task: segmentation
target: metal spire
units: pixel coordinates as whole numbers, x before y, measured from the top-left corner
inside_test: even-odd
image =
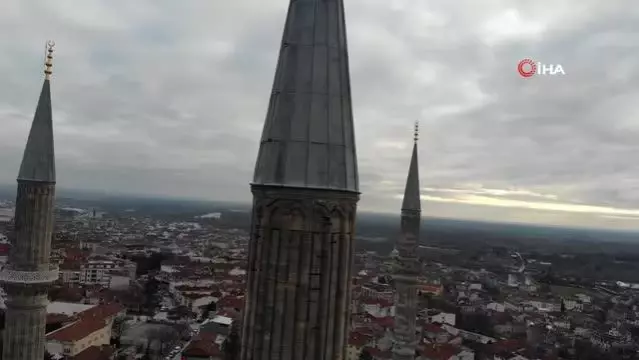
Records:
[[[54,183],[56,178],[55,173],[54,142],[53,134],[52,117],[50,83],[52,71],[53,50],[55,43],[49,40],[46,45],[45,72],[45,78],[37,106],[18,175],[17,180],[47,182]]]
[[[353,124],[349,68],[343,4],[342,0],[291,0],[284,30],[274,82],[254,174],[253,184],[335,190],[359,192],[358,175]]]
[[[419,123],[416,121],[414,128],[414,143],[405,190],[402,207],[402,210],[408,210],[419,211],[421,210],[420,191],[419,176],[418,151]]]

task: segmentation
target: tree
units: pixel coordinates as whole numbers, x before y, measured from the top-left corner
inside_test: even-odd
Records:
[[[146,346],[143,357],[142,356],[141,360],[152,360],[151,353],[151,345],[152,343],[151,339],[149,339],[147,338]]]
[[[183,323],[177,323],[173,325],[173,328],[178,337],[185,341],[189,340],[191,336],[191,331],[192,331],[191,327],[187,324]]]
[[[153,348],[154,352],[161,354],[164,353],[176,338],[176,333],[174,329],[170,327],[163,327],[158,328],[154,328],[147,331],[146,335],[148,343],[148,348]],[[152,346],[153,344],[157,344],[157,346]]]
[[[187,318],[192,316],[194,314],[193,313],[189,307],[182,305],[181,305],[174,309],[174,311],[175,315],[181,319]]]
[[[360,354],[359,359],[360,360],[373,360],[373,358],[368,349],[363,349]]]
[[[160,353],[164,353],[168,351],[175,341],[177,337],[177,334],[175,330],[171,328],[162,328],[158,337],[159,349]]]
[[[240,341],[237,329],[234,327],[232,327],[228,337],[225,340],[222,345],[222,351],[224,352],[224,356],[225,360],[235,360],[239,359]]]
[[[150,276],[144,286],[145,306],[147,311],[152,313],[158,305],[158,300],[157,296],[159,288],[159,282],[155,278]]]
[[[113,320],[111,335],[111,344],[115,345],[117,349],[118,348],[119,348],[120,343],[120,339],[122,335],[126,330],[128,326],[124,317],[118,317]]]
[[[215,301],[211,301],[210,303],[201,307],[202,309],[202,318],[204,319],[208,318],[210,313],[216,311],[216,305]]]

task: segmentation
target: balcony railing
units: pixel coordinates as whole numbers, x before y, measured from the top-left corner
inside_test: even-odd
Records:
[[[50,265],[49,270],[41,271],[24,271],[5,268],[0,270],[0,282],[5,283],[18,283],[31,284],[48,283],[56,281],[59,276],[59,271],[57,265]]]

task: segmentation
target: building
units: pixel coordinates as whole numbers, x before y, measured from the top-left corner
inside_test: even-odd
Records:
[[[116,264],[113,260],[101,258],[97,258],[93,259],[90,259],[85,263],[81,265],[80,282],[81,284],[94,285],[99,285],[106,288],[110,286],[111,277],[110,272],[116,268]]]
[[[220,345],[217,340],[218,336],[214,334],[198,334],[185,348],[181,354],[181,359],[186,360],[224,360],[224,353]]]
[[[392,351],[394,360],[411,360],[415,359],[415,353],[418,340],[415,333],[418,300],[417,296],[418,278],[420,271],[420,265],[416,254],[418,248],[420,236],[421,210],[417,144],[418,136],[418,128],[415,124],[414,143],[401,211],[401,233],[396,243],[398,254],[397,263],[394,270],[394,276],[397,298],[395,312],[394,344]]]
[[[17,179],[18,184],[16,202],[14,235],[11,240],[11,249],[8,262],[0,272],[0,282],[7,293],[5,323],[2,358],[14,360],[40,360],[44,358],[47,297],[48,288],[58,277],[57,267],[50,263],[51,241],[54,220],[55,168],[50,83],[52,71],[53,43],[49,42],[45,65],[45,77],[21,164]]]
[[[48,352],[52,354],[57,354],[69,357],[74,357],[93,347],[99,347],[110,344],[114,319],[124,316],[126,311],[121,305],[114,303],[89,307],[75,314],[77,320],[69,324],[46,335]]]
[[[75,356],[90,347],[94,346],[107,345],[110,343],[111,329],[108,323],[102,319],[82,319],[47,335],[48,342],[47,349],[50,353],[61,354],[65,356]]]
[[[243,318],[241,360],[289,359],[341,359],[345,357],[348,328],[356,205],[359,199],[359,184],[355,146],[343,0],[291,0],[284,29],[278,63],[251,189],[254,196],[251,237],[249,249],[247,294]]]
[[[390,285],[375,283],[369,283],[361,286],[361,296],[376,299],[382,299],[390,302],[394,302],[395,293]]]
[[[14,217],[14,210],[9,208],[0,208],[0,223],[9,223]]]
[[[59,278],[61,282],[72,286],[79,285],[98,285],[105,288],[116,288],[116,289],[128,287],[131,282],[135,280],[135,276],[136,264],[129,261],[120,259],[114,260],[99,256],[95,256],[85,261],[80,261],[68,259],[60,264],[59,269]]]

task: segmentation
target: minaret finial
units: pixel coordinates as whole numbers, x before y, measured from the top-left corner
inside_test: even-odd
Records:
[[[55,46],[55,42],[51,40],[47,41],[45,48],[46,48],[45,70],[44,71],[45,75],[45,79],[48,80],[51,78],[53,63],[52,65],[54,46]]]
[[[416,121],[414,127],[414,141],[416,144],[419,138],[419,121]]]

